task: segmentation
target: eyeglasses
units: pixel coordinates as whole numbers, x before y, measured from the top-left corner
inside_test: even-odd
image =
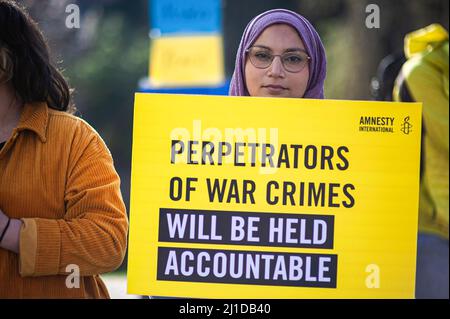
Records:
[[[308,63],[311,58],[304,52],[301,51],[287,52],[280,55],[275,55],[270,52],[272,51],[262,47],[254,46],[246,50],[246,51],[253,66],[260,69],[264,69],[269,67],[272,63],[275,57],[279,56],[283,66],[285,70],[292,73],[296,73],[302,71],[303,69]]]

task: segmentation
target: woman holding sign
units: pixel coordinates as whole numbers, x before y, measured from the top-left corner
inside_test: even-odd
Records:
[[[283,9],[275,9],[263,13],[254,18],[247,26],[242,37],[236,58],[235,70],[231,82],[229,95],[239,96],[282,97],[324,99],[323,87],[326,74],[326,58],[324,48],[318,34],[310,22],[297,13]]]
[[[48,47],[42,34],[33,20],[14,1],[0,0],[0,298],[109,298],[108,291],[98,275],[116,269],[122,262],[126,249],[128,222],[119,186],[120,180],[114,168],[110,152],[101,138],[91,126],[71,114],[70,91],[68,84],[59,71],[50,62]]]

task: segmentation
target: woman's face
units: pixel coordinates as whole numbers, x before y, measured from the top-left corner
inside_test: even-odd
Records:
[[[300,72],[290,72],[286,70],[279,56],[275,56],[270,66],[263,68],[255,67],[250,60],[250,55],[260,59],[267,59],[267,53],[274,55],[281,55],[285,54],[284,59],[285,65],[291,64],[290,70],[295,69],[295,63],[298,63],[298,57],[306,57],[306,49],[296,30],[291,26],[284,24],[276,24],[266,28],[257,39],[248,53],[247,52],[245,67],[245,82],[250,96],[269,97],[287,97],[298,98],[303,97],[308,84],[309,72],[309,63],[306,64]]]

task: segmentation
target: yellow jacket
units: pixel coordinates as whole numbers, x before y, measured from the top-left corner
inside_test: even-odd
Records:
[[[419,230],[434,233],[448,239],[449,235],[449,130],[449,46],[447,31],[437,23],[411,33],[405,37],[405,54],[408,59],[402,67],[401,74],[405,81],[409,92],[414,100],[423,104],[422,174],[421,178],[419,212]],[[394,91],[394,98],[400,101],[398,86]]]
[[[8,217],[21,219],[24,223],[20,235],[20,251],[19,255],[0,248],[0,298],[109,298],[108,291],[98,275],[116,269],[122,263],[126,249],[128,222],[125,208],[120,191],[120,179],[114,168],[111,155],[100,136],[84,121],[69,114],[49,109],[45,103],[25,105],[18,125],[11,137],[0,151],[0,208]],[[79,288],[67,288],[68,274],[72,274],[74,267],[78,267],[81,276]]]

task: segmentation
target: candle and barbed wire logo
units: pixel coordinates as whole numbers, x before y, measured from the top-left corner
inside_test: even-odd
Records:
[[[413,125],[409,123],[410,117],[408,116],[406,117],[405,118],[403,124],[401,126],[401,130],[403,133],[408,135],[409,134],[413,131],[412,130]]]

